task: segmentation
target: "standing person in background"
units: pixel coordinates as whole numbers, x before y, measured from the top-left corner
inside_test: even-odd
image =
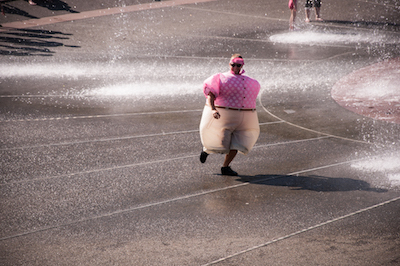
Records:
[[[310,22],[310,15],[311,9],[314,5],[316,17],[316,21],[323,21],[323,20],[320,15],[321,1],[322,0],[306,0],[305,7],[306,18],[305,20],[307,23]]]
[[[236,176],[239,174],[231,169],[230,164],[236,156],[238,151],[246,155],[252,149],[258,138],[260,131],[258,118],[256,110],[256,99],[260,90],[260,84],[255,79],[242,75],[244,72],[243,68],[244,60],[240,54],[234,54],[229,63],[230,71],[213,75],[204,81],[203,92],[207,99],[203,112],[200,124],[200,135],[203,148],[200,157],[201,164],[205,162],[209,154],[214,153],[226,154],[224,162],[221,168],[222,175]]]
[[[291,15],[289,21],[289,30],[293,31],[294,29],[294,24],[296,16],[297,8],[297,0],[289,0],[288,5],[288,6],[291,11]]]

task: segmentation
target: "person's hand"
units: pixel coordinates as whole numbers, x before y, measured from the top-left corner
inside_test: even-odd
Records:
[[[213,110],[213,116],[215,119],[219,119],[220,117],[220,115],[218,111],[217,110]]]

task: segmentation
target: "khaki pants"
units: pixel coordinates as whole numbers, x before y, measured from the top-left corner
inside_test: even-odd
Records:
[[[258,117],[256,111],[243,111],[218,108],[217,109],[221,116],[218,120],[213,117],[213,112],[209,106],[205,106],[200,123],[200,135],[203,146],[203,150],[208,153],[227,153],[231,150],[237,150],[243,154],[247,154],[252,149],[258,138],[260,131]]]

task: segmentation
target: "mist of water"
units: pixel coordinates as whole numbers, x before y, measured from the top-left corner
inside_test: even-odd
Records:
[[[228,71],[227,58],[152,58],[148,58],[140,58],[131,62],[122,62],[118,57],[110,63],[91,62],[81,63],[40,63],[24,64],[14,63],[0,64],[0,79],[26,79],[33,83],[37,80],[42,79],[60,80],[61,85],[63,80],[74,81],[77,86],[72,88],[56,87],[51,91],[43,91],[42,94],[72,97],[90,97],[94,100],[113,99],[118,102],[121,97],[134,99],[139,98],[180,95],[202,95],[202,81],[214,73]],[[352,71],[365,66],[366,62],[351,59],[352,55],[346,54],[344,59],[336,58],[332,60],[302,60],[246,59],[246,74],[257,79],[264,91],[286,93],[319,89],[327,91],[333,86],[335,82]],[[363,45],[367,47],[371,44],[378,45],[382,43],[398,45],[400,40],[395,35],[389,36],[382,33],[364,32],[320,32],[304,31],[278,34],[269,37],[271,42],[295,45]],[[353,168],[370,173],[375,172],[383,173],[392,185],[400,185],[400,156],[392,155],[387,157],[371,159],[352,164]],[[371,84],[370,93],[378,95],[392,95],[398,97],[398,87]],[[34,93],[41,94],[40,90]],[[375,89],[379,85],[379,90]]]
[[[394,154],[385,155],[378,157],[374,157],[363,161],[357,162],[352,164],[351,167],[360,171],[362,171],[370,175],[377,175],[386,177],[391,187],[400,187],[400,154],[392,153]]]
[[[142,58],[128,63],[121,60],[114,60],[108,63],[92,62],[80,63],[16,64],[18,63],[0,64],[0,78],[6,78],[53,79],[82,80],[82,86],[63,89],[63,94],[70,96],[110,97],[117,96],[136,97],[140,98],[144,97],[163,96],[176,94],[187,95],[201,93],[201,85],[204,79],[214,73],[227,71],[227,59],[187,58],[162,59],[158,58]],[[319,61],[314,64],[306,61],[300,63],[282,62],[271,60],[249,61],[245,68],[249,75],[259,80],[264,90],[306,90],[310,87],[331,86],[332,82],[357,67],[356,63],[349,61],[347,56],[345,62],[327,62]],[[276,43],[283,43],[295,45],[367,45],[383,43],[388,44],[400,44],[400,39],[394,33],[390,36],[383,33],[367,31],[342,31],[303,31],[278,34],[269,37],[270,41]],[[386,94],[391,92],[382,90],[378,92]],[[304,75],[304,70],[314,75]],[[373,85],[372,93],[378,93]],[[90,81],[101,81],[93,83],[94,88]],[[287,73],[291,73],[289,79]],[[391,87],[385,87],[388,91]]]
[[[155,63],[149,62],[137,62],[132,64],[116,63],[110,65],[90,62],[83,64],[74,63],[66,64],[6,64],[0,65],[0,77],[7,78],[29,79],[30,85],[35,84],[35,80],[50,79],[61,85],[53,88],[51,92],[43,90],[25,93],[29,95],[39,94],[52,96],[67,96],[108,98],[125,96],[131,98],[139,98],[157,96],[188,95],[202,94],[202,83],[206,78],[215,73],[229,71],[227,59],[216,59],[212,62],[193,60],[181,59],[179,63],[168,65],[159,61]],[[263,61],[247,59],[246,73],[260,82],[263,90],[272,91],[282,91],[301,90],[306,91],[313,86],[325,86],[332,83],[347,72],[354,68],[354,64],[348,64],[348,68],[336,62],[319,62],[315,64],[308,62],[301,64],[297,62],[276,62],[272,60]],[[61,87],[64,81],[73,81],[74,87],[67,88]],[[303,74],[306,70],[316,73],[312,76]],[[291,73],[289,79],[287,73]]]
[[[342,31],[307,31],[297,31],[279,34],[274,35],[270,37],[270,41],[278,43],[295,44],[317,45],[342,44],[383,44],[396,44],[400,43],[399,36],[388,35],[383,33],[377,32]]]

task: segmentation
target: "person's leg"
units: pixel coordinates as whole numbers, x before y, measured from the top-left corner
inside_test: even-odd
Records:
[[[308,22],[306,23],[310,22],[310,17],[309,19],[310,15],[310,9],[309,8],[305,8],[305,13],[306,17],[305,22]]]
[[[315,7],[316,19],[318,21],[323,21],[323,20],[320,15],[320,7]]]
[[[288,4],[289,7],[291,11],[291,15],[289,21],[289,28],[290,30],[294,30],[294,25],[296,16],[297,8],[297,0],[290,0]]]
[[[238,173],[232,170],[229,165],[235,157],[236,156],[238,151],[236,150],[230,150],[228,154],[225,156],[225,160],[223,166],[222,168],[221,166],[221,171],[222,175],[235,176],[239,175],[238,174]]]
[[[210,107],[206,105],[204,108],[199,127],[200,131],[200,137],[203,147],[202,151],[200,155],[200,162],[205,163],[209,154],[214,153],[228,153],[230,149],[231,131],[227,131],[225,134],[220,134],[221,128],[225,128],[227,123],[226,119],[228,116],[225,109],[218,110],[223,115],[218,119],[213,118],[213,113]]]
[[[320,15],[321,1],[319,0],[314,0],[314,5],[315,9],[316,19],[318,21],[323,21],[323,20]]]
[[[313,4],[312,0],[306,0],[305,7],[305,13],[306,17],[305,22],[308,22],[306,23],[310,22],[310,9],[312,8]]]
[[[228,154],[226,154],[225,159],[223,165],[223,167],[228,167],[229,165],[233,160],[236,156],[238,152],[237,150],[230,150]]]
[[[296,11],[297,10],[293,9],[291,10],[291,14],[289,22],[289,28],[290,30],[294,30],[294,24],[296,16]]]

